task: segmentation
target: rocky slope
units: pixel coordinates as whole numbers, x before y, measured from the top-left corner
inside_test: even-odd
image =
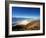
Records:
[[[19,31],[30,30],[40,30],[40,21],[38,19],[37,21],[33,21],[29,23],[26,25],[19,25],[13,26],[12,30],[15,31]]]

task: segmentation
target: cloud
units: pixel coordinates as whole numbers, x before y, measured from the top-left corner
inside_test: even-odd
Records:
[[[29,16],[31,17],[25,16],[18,16],[14,18],[21,18],[19,19],[24,18],[30,18],[28,19],[23,20],[19,21],[21,20],[17,21],[16,20],[16,25],[26,25],[31,22],[35,20],[39,20],[41,18],[38,16],[34,17],[36,16]]]
[[[24,21],[18,21],[17,20],[16,25],[26,25],[31,22],[27,20],[22,20]]]
[[[15,18],[39,18],[41,16],[12,16]]]

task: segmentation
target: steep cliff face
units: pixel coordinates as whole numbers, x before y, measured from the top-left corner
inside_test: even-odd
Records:
[[[40,21],[38,19],[37,21],[33,21],[29,23],[26,25],[17,25],[12,28],[14,32],[15,31],[19,31],[28,30],[40,30]]]

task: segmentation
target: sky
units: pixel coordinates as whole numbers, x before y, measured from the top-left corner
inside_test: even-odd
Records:
[[[29,7],[31,8],[27,7],[12,7],[12,17],[19,17],[21,18],[28,17],[26,18],[30,17],[28,18],[33,17],[39,17],[40,15],[40,8],[33,8]]]

